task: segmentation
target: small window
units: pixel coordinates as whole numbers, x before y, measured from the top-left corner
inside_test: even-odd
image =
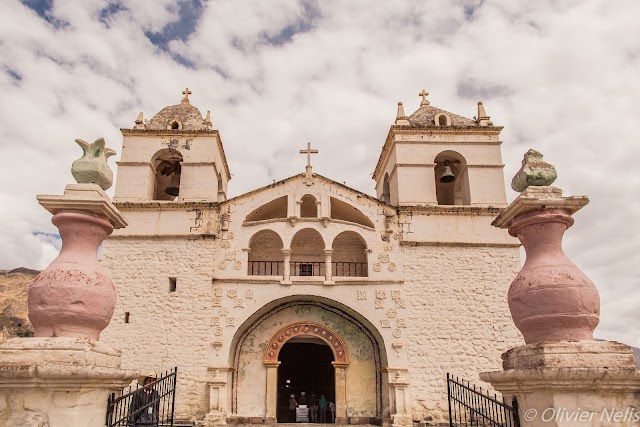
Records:
[[[178,130],[179,128],[179,123],[177,121],[173,121],[171,124],[171,129],[174,130]]]
[[[313,264],[309,263],[304,263],[299,265],[299,276],[313,276]]]
[[[447,120],[445,116],[444,115],[440,115],[438,121],[440,126],[447,126]]]
[[[125,324],[131,323],[129,322],[130,320],[130,312],[125,312],[124,321]]]
[[[169,280],[169,292],[174,292],[176,291],[177,283],[177,279],[173,277],[170,277]]]

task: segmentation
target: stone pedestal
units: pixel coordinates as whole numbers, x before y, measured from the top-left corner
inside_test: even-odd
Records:
[[[410,401],[408,394],[408,390],[409,382],[407,377],[408,373],[406,371],[402,372],[398,370],[394,372],[390,371],[389,374],[389,386],[391,405],[391,427],[409,426],[413,425],[412,418],[409,405]]]
[[[120,369],[121,352],[91,339],[60,338],[14,338],[0,345],[0,425],[9,426],[40,427],[104,427],[108,396],[113,392],[119,392],[137,376],[137,372]]]
[[[212,375],[213,375],[211,379],[208,383],[209,387],[209,410],[204,419],[204,426],[209,427],[213,426],[226,425],[227,403],[227,375],[226,368],[223,373],[219,369],[214,369]]]
[[[637,367],[630,347],[615,342],[586,340],[588,341],[568,341],[546,342],[517,347],[503,354],[503,365],[504,371],[481,373],[479,378],[489,383],[509,400],[513,396],[517,397],[522,427],[554,426],[640,426],[640,371]]]

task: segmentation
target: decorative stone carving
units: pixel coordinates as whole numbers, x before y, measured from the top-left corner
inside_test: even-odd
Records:
[[[392,309],[387,310],[386,314],[388,318],[393,318],[397,317],[397,311],[395,309],[391,308]]]
[[[252,289],[247,289],[245,293],[245,298],[248,299],[254,299],[254,290]]]
[[[237,298],[238,293],[236,288],[229,288],[227,291],[227,297],[233,299]]]
[[[520,169],[513,178],[511,184],[513,191],[521,192],[530,186],[549,186],[554,182],[557,177],[556,168],[552,165],[543,161],[543,155],[539,152],[529,148],[522,161],[522,165]]]
[[[212,317],[211,320],[211,326],[220,326],[220,318],[218,317]]]
[[[396,271],[397,267],[395,263],[389,263],[388,266],[388,270],[392,272]]]
[[[373,266],[373,270],[376,272],[380,272],[382,269],[382,265],[379,263],[374,263]]]
[[[401,351],[403,347],[403,343],[401,342],[394,342],[392,343],[392,347],[396,352],[396,357],[399,358],[401,357]]]
[[[389,255],[385,253],[380,253],[378,256],[378,262],[381,263],[388,263],[389,261]]]
[[[393,332],[393,336],[396,338],[400,338],[402,336],[402,332],[401,329],[395,329]]]
[[[272,364],[277,362],[279,352],[286,342],[292,338],[300,335],[313,336],[319,338],[329,345],[334,354],[334,365],[346,365],[350,363],[348,350],[344,340],[339,334],[323,325],[312,322],[298,322],[289,325],[281,329],[274,334],[268,342],[263,359],[264,364]]]
[[[219,341],[214,341],[213,340],[212,345],[216,353],[216,357],[217,356],[219,355],[219,351],[222,347],[223,346],[223,342]]]
[[[223,307],[224,308],[220,308],[219,313],[219,315],[220,317],[224,317],[228,316],[228,309]]]
[[[376,299],[381,300],[385,299],[387,298],[387,294],[386,290],[376,290]]]
[[[102,330],[108,325],[113,314],[116,302],[116,291],[113,284],[103,271],[97,259],[97,251],[104,238],[112,232],[114,227],[106,218],[79,211],[61,211],[53,217],[52,222],[58,228],[64,244],[59,255],[47,268],[36,277],[29,287],[28,294],[29,317],[34,328],[34,337],[68,337],[98,339]]]
[[[396,323],[397,328],[406,328],[406,319],[402,318],[397,318]]]
[[[241,307],[239,308],[244,308],[244,300],[240,298],[236,298],[234,302],[234,308]]]
[[[214,327],[214,335],[218,336],[222,336],[224,332],[223,328],[220,326],[216,326],[218,327]]]
[[[391,293],[391,299],[395,301],[401,298],[401,292],[398,290],[392,290]]]
[[[375,300],[375,309],[384,309],[384,301],[380,300]]]
[[[231,327],[235,327],[235,317],[227,317],[226,320],[226,326]]]
[[[401,309],[405,309],[405,300],[401,298],[397,298],[399,299],[395,299],[396,307],[397,308]]]
[[[242,263],[239,261],[234,261],[233,266],[234,269],[236,270],[240,270],[242,266]]]
[[[362,290],[358,290],[357,293],[357,299],[360,300],[367,300],[367,291]]]
[[[226,261],[223,260],[218,263],[218,268],[222,270],[225,270],[227,268],[227,264]]]
[[[233,261],[235,260],[237,255],[236,252],[237,251],[230,251],[225,254],[225,260],[229,261]]]
[[[527,254],[525,264],[512,283],[508,293],[508,303],[515,324],[522,333],[527,344],[545,341],[578,340],[593,340],[593,332],[599,321],[599,294],[592,282],[564,254],[561,246],[563,234],[574,222],[571,215],[588,203],[587,197],[562,197],[562,191],[553,187],[529,187],[502,213],[491,224],[501,228],[508,228],[509,234],[519,239],[523,245]]]
[[[389,319],[381,319],[381,327],[384,328],[391,328],[391,324]]]
[[[105,147],[105,141],[102,137],[91,143],[89,143],[81,139],[75,139],[76,143],[83,149],[83,157],[74,161],[71,168],[72,174],[77,183],[82,184],[97,184],[104,190],[108,189],[112,186],[113,180],[113,173],[107,162],[107,158],[116,154],[115,150]]]
[[[224,295],[223,289],[220,287],[214,287],[214,295],[217,297],[223,297]]]
[[[215,307],[222,307],[222,297],[213,297],[212,300],[212,306]]]

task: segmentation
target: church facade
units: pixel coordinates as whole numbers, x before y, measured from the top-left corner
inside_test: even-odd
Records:
[[[502,128],[493,125],[479,102],[477,119],[468,119],[431,106],[423,90],[420,107],[408,117],[399,103],[397,117],[391,126],[373,174],[376,198],[314,173],[308,161],[306,172],[229,199],[227,193],[230,174],[219,131],[213,129],[209,112],[205,117],[190,103],[187,89],[180,104],[166,107],[146,122],[141,113],[132,129],[123,129],[122,153],[113,202],[129,220],[130,227],[115,232],[103,244],[100,260],[119,291],[116,312],[101,340],[123,350],[123,368],[161,371],[177,365],[176,419],[205,420],[205,425],[232,423],[269,423],[289,421],[289,395],[322,395],[335,404],[335,423],[409,425],[415,421],[443,421],[447,413],[446,372],[470,379],[501,367],[500,353],[523,342],[511,320],[506,300],[508,286],[520,268],[519,242],[489,224],[506,205],[499,135]]]

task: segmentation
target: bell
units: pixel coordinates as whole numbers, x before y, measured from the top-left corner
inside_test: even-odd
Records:
[[[450,183],[454,181],[455,177],[452,172],[451,168],[448,163],[449,162],[445,162],[444,165],[444,169],[442,174],[439,179],[440,183]]]
[[[180,180],[180,175],[174,173],[170,180],[169,184],[168,185],[165,189],[165,193],[171,196],[178,196],[179,192]]]

